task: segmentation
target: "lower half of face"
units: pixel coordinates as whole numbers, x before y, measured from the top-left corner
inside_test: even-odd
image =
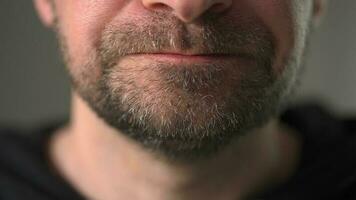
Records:
[[[264,125],[275,115],[294,84],[302,51],[302,45],[286,53],[280,53],[276,43],[276,36],[262,20],[254,18],[238,23],[231,20],[222,20],[218,16],[210,15],[203,16],[200,24],[184,24],[174,17],[164,13],[156,13],[147,18],[112,24],[108,24],[102,29],[99,40],[88,52],[82,63],[75,62],[75,56],[70,53],[71,45],[68,41],[66,34],[59,30],[62,45],[68,61],[68,65],[74,88],[93,110],[111,126],[135,140],[144,146],[168,157],[183,158],[212,155],[250,130]],[[283,60],[283,73],[277,72],[275,65],[277,60]]]

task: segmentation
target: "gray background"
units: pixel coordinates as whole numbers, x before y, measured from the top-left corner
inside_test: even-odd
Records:
[[[23,126],[28,126],[46,121],[68,116],[70,101],[70,94],[69,83],[57,49],[54,35],[40,24],[34,11],[31,0],[20,1],[8,0],[0,0],[0,122],[8,124],[19,124]],[[343,113],[356,113],[356,93],[354,85],[356,77],[356,0],[336,0],[329,3],[328,13],[319,29],[313,36],[305,74],[296,101],[302,101],[306,99],[318,99],[338,112]]]

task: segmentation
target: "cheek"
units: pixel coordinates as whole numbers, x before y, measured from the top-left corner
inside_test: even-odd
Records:
[[[255,12],[259,17],[267,26],[275,37],[276,56],[274,62],[274,70],[277,75],[281,74],[284,71],[285,63],[292,51],[294,47],[295,40],[294,23],[294,17],[292,13],[292,8],[289,0],[275,0],[273,1],[250,1],[260,5],[253,6]]]
[[[125,0],[95,0],[91,1],[85,0],[57,0],[57,7],[58,13],[60,20],[61,32],[65,37],[67,44],[72,66],[79,66],[87,62],[88,56],[93,54],[99,41],[101,31],[111,18],[117,14],[117,10],[124,5]]]
[[[276,56],[274,62],[274,70],[276,75],[280,75],[284,71],[288,61],[292,58],[290,56],[301,55],[304,48],[305,34],[305,29],[306,29],[310,11],[307,9],[312,7],[308,4],[312,1],[298,0],[271,0],[265,1],[245,0],[245,4],[246,4],[250,13],[262,20],[271,33],[274,35],[276,51]]]

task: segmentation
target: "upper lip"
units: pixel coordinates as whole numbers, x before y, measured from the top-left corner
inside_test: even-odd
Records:
[[[146,49],[142,50],[132,49],[132,51],[125,52],[124,51],[122,56],[133,55],[150,55],[157,54],[168,55],[187,56],[218,57],[244,57],[249,58],[252,56],[243,49],[240,50],[242,51],[235,52],[237,51],[232,52],[231,50],[227,49],[222,49],[216,50],[218,49],[200,48],[194,48],[184,49],[174,48],[170,48],[164,49],[158,48],[156,49]]]
[[[150,54],[152,55],[157,54],[168,55],[185,56],[210,56],[214,57],[227,56],[234,56],[231,54],[210,54],[198,53],[200,54],[185,53],[169,52],[156,52],[152,53],[136,53],[139,54]]]
[[[229,58],[242,58],[248,60],[253,60],[257,59],[251,54],[245,53],[220,53],[196,52],[192,52],[172,51],[158,51],[156,52],[138,52],[127,54],[125,55],[133,55],[131,56],[139,55],[137,56],[144,55],[155,55],[155,54],[159,56],[159,55],[166,56],[172,56],[191,57],[191,58],[196,57],[201,57],[222,59]]]
[[[239,54],[235,54],[224,52],[210,52],[206,51],[190,50],[185,51],[175,50],[162,50],[162,51],[144,52],[139,52],[133,53],[134,55],[147,54],[164,54],[169,55],[186,56],[224,56],[235,56]]]

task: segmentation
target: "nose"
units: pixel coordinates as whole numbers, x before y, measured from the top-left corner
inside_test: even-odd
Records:
[[[143,5],[148,9],[152,10],[167,9],[171,9],[174,15],[184,22],[188,23],[192,22],[198,18],[207,11],[210,10],[214,12],[223,12],[229,8],[232,4],[232,0],[142,0]]]

